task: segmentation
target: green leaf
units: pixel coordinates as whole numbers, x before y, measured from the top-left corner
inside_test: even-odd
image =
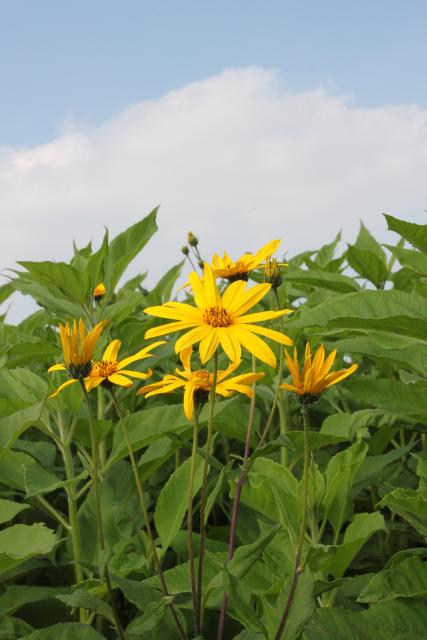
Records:
[[[338,453],[330,459],[326,472],[326,488],[325,497],[323,502],[325,509],[325,515],[333,527],[335,532],[340,531],[341,527],[345,520],[352,516],[352,508],[351,489],[357,472],[367,453],[368,447],[365,442],[359,441],[350,446],[348,449]]]
[[[315,327],[322,327],[326,329],[343,329],[374,330],[401,336],[407,336],[420,340],[423,344],[427,343],[427,299],[415,293],[388,291],[363,291],[341,295],[327,300],[312,309],[306,306],[292,318],[287,320],[288,329]]]
[[[39,419],[43,408],[44,402],[42,402],[34,406],[22,410],[0,419],[0,460],[13,445],[18,438],[23,433]]]
[[[90,281],[86,272],[82,272],[63,262],[35,262],[21,261],[17,263],[26,269],[34,282],[46,285],[48,288],[52,285],[62,293],[64,297],[78,304],[83,304],[90,293]],[[24,274],[24,278],[28,278],[28,274]],[[55,289],[52,289],[51,293],[55,293]]]
[[[0,573],[4,573],[15,566],[35,556],[46,555],[52,551],[58,541],[53,531],[47,528],[42,523],[38,523],[30,526],[19,524],[0,531]]]
[[[11,284],[7,283],[8,284],[1,285],[0,288],[0,304],[2,303],[10,297],[14,292],[14,288]]]
[[[189,474],[191,459],[189,458],[176,469],[171,475],[159,494],[154,514],[154,519],[157,531],[161,541],[163,550],[166,551],[179,531],[187,510],[188,498]],[[193,497],[197,494],[202,484],[203,468],[203,457],[198,455],[196,459],[193,493]]]
[[[386,244],[385,246],[399,261],[403,267],[406,267],[415,271],[421,275],[427,276],[427,256],[423,253],[413,250],[401,247]]]
[[[228,611],[230,616],[236,619],[247,629],[264,633],[264,638],[268,637],[265,627],[255,610],[249,601],[250,595],[244,587],[244,583],[234,576],[225,571],[223,575],[223,581],[224,589],[229,599]]]
[[[424,253],[427,253],[427,225],[420,225],[398,219],[390,215],[385,214],[386,222],[387,220],[388,229],[397,233],[401,236],[417,249]]]
[[[237,578],[242,579],[261,557],[265,549],[278,532],[282,525],[279,523],[268,529],[258,540],[253,543],[241,546],[236,550],[232,559],[228,565],[228,571]]]
[[[61,623],[42,629],[38,630],[25,637],[25,640],[101,640],[105,640],[104,636],[93,628],[87,625],[78,623]]]
[[[378,512],[372,513],[359,513],[355,515],[352,521],[346,529],[342,544],[333,547],[334,551],[332,559],[322,564],[322,569],[337,579],[342,577],[354,558],[370,537],[379,531],[386,531],[384,517]]]
[[[181,261],[181,262],[169,269],[156,285],[149,293],[146,297],[147,305],[160,305],[170,300],[173,288],[177,279],[180,275],[185,261]]]
[[[305,285],[319,288],[341,293],[353,292],[359,290],[359,286],[355,280],[347,276],[342,275],[338,273],[332,273],[314,269],[304,270],[290,267],[285,273],[286,281],[298,285]]]
[[[409,523],[425,538],[427,538],[427,497],[418,491],[410,489],[398,488],[387,494],[378,504],[382,507],[387,507],[392,511],[396,513]]]
[[[136,618],[132,621],[126,629],[126,634],[131,637],[135,637],[139,640],[142,634],[145,634],[156,630],[162,622],[165,616],[167,606],[173,598],[170,597],[163,597],[160,601],[154,602],[150,602],[145,609],[143,615]]]
[[[116,286],[120,278],[129,264],[143,248],[152,236],[157,230],[156,218],[158,206],[152,212],[140,221],[133,225],[117,236],[111,241],[109,246],[107,272],[106,277],[109,289],[113,290]]]
[[[89,592],[82,589],[78,589],[68,594],[59,594],[54,597],[59,600],[71,608],[85,608],[94,611],[113,623],[114,625],[114,617],[113,612],[109,604],[94,596]]]
[[[24,510],[29,508],[29,505],[15,502],[8,500],[0,498],[0,524],[7,522],[15,517],[16,515]]]
[[[351,392],[361,398],[364,403],[372,405],[384,411],[400,416],[413,416],[427,424],[427,383],[423,381],[413,384],[406,384],[397,380],[391,379],[381,379],[373,380],[366,377],[352,380]]]
[[[38,586],[16,585],[6,585],[6,591],[0,595],[0,617],[12,614],[23,606],[30,603],[39,602],[53,597],[61,593],[63,594],[67,589],[67,587],[52,587]]]
[[[356,246],[349,246],[347,250],[347,260],[350,266],[358,274],[372,283],[380,289],[388,279],[388,271],[386,265],[374,254],[366,250],[357,248]]]
[[[389,568],[379,572],[373,576],[358,598],[358,602],[367,603],[376,603],[395,599],[400,597],[411,598],[427,598],[427,563],[414,556],[397,564],[393,565]]]

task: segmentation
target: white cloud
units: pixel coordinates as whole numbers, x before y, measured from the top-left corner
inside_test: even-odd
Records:
[[[138,270],[149,269],[155,278],[182,257],[179,250],[190,228],[199,236],[205,256],[227,249],[233,254],[255,249],[273,237],[283,237],[283,247],[292,254],[330,240],[341,227],[346,239],[353,239],[361,217],[373,232],[386,239],[383,211],[420,221],[424,219],[427,154],[427,112],[417,106],[407,105],[366,109],[354,107],[348,98],[333,96],[323,89],[295,94],[284,93],[277,72],[258,68],[232,70],[168,93],[159,100],[136,104],[95,130],[68,125],[63,136],[49,143],[25,150],[0,146],[0,207],[2,223],[0,268],[12,267],[18,259],[69,259],[73,238],[81,245],[101,238],[105,224],[114,235],[160,204],[159,232],[142,255]]]

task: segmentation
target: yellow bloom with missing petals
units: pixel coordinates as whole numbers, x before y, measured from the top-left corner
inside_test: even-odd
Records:
[[[154,348],[166,342],[160,341],[153,343],[142,349],[135,354],[118,361],[117,357],[121,344],[121,340],[115,339],[108,346],[105,350],[101,361],[96,361],[92,363],[92,367],[89,375],[85,380],[86,389],[89,391],[101,384],[107,387],[114,384],[121,386],[128,387],[132,385],[132,381],[128,377],[140,379],[146,379],[152,375],[152,370],[148,369],[145,373],[127,369],[128,365],[138,360],[148,358],[153,355],[150,351]]]
[[[216,253],[212,259],[212,266],[215,276],[229,280],[231,282],[238,280],[247,280],[249,272],[261,264],[263,260],[268,258],[280,247],[281,239],[271,241],[254,254],[248,253],[243,254],[235,263],[225,251],[222,259]]]
[[[221,297],[216,283],[214,274],[210,266],[205,262],[203,279],[194,272],[190,274],[189,279],[194,295],[196,306],[179,302],[171,302],[145,309],[145,313],[176,321],[149,329],[144,338],[152,338],[185,329],[190,329],[177,340],[175,347],[177,353],[194,344],[200,342],[200,356],[202,363],[208,362],[220,345],[233,363],[241,359],[241,347],[245,348],[258,359],[274,367],[276,366],[276,358],[270,347],[262,340],[256,334],[272,339],[284,345],[293,345],[292,340],[287,336],[277,331],[254,324],[262,321],[274,319],[291,312],[288,308],[277,311],[265,311],[249,314],[245,313],[263,298],[272,287],[268,283],[256,285],[247,290],[247,283],[240,280],[229,285]]]
[[[148,397],[171,392],[184,387],[184,412],[189,421],[193,421],[196,398],[207,397],[213,385],[213,374],[202,368],[192,372],[190,362],[193,347],[189,347],[180,352],[180,358],[184,368],[175,370],[176,375],[168,374],[164,376],[163,380],[143,387],[136,393]],[[253,393],[250,385],[264,376],[264,372],[242,374],[226,379],[239,366],[240,362],[235,362],[225,370],[219,370],[217,376],[216,393],[224,397],[228,397],[234,392],[244,393],[251,398]]]
[[[97,341],[107,323],[104,321],[95,325],[95,327],[86,333],[84,322],[80,319],[78,323],[75,319],[71,328],[67,322],[65,325],[59,324],[59,330],[64,359],[64,363],[54,365],[48,369],[48,372],[61,371],[67,371],[71,379],[62,384],[50,397],[57,395],[61,390],[74,383],[87,377],[91,370],[93,355]]]
[[[336,349],[333,350],[326,359],[324,346],[322,344],[312,358],[309,342],[306,343],[304,364],[301,373],[299,369],[298,358],[296,347],[294,350],[294,355],[293,360],[286,351],[286,361],[292,377],[293,384],[282,384],[281,387],[289,391],[297,393],[301,404],[308,404],[315,401],[324,390],[346,378],[352,374],[358,368],[358,364],[353,364],[348,368],[333,372],[331,370],[333,364],[336,356]]]
[[[104,283],[100,282],[94,289],[93,292],[93,296],[95,300],[99,300],[100,299],[106,294],[107,290]]]

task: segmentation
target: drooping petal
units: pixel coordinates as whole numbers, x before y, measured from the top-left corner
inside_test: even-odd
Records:
[[[269,329],[265,327],[257,325],[234,325],[243,331],[255,333],[269,338],[284,345],[291,346],[293,345],[293,341],[286,335],[280,332],[275,330]]]
[[[218,329],[212,327],[208,334],[201,340],[199,347],[200,359],[203,364],[207,362],[213,355],[218,347],[219,341]]]
[[[188,382],[185,386],[183,404],[184,408],[184,412],[188,420],[192,422],[194,415],[194,395],[197,388],[197,385],[192,384]]]
[[[279,311],[269,311],[257,312],[237,317],[234,321],[236,324],[240,324],[257,322],[274,319],[282,316],[286,314],[292,313],[292,309],[284,309]]]
[[[219,328],[219,337],[221,345],[231,362],[237,361],[241,361],[241,345],[237,336],[233,331],[232,327],[228,327],[224,328]]]
[[[185,371],[191,371],[191,366],[190,362],[191,360],[191,356],[193,352],[193,347],[191,346],[184,349],[180,352],[180,359]]]
[[[64,364],[57,364],[52,366],[48,369],[48,373],[54,372],[57,371],[67,371],[67,369]]]
[[[62,390],[71,385],[77,382],[78,382],[78,380],[73,378],[73,379],[68,380],[59,386],[49,397],[50,398],[52,398],[59,394]]]
[[[120,374],[140,379],[146,379],[152,376],[153,372],[150,368],[145,373],[137,371],[124,369],[120,369]]]
[[[156,347],[161,345],[166,344],[166,341],[162,340],[153,343],[147,346],[140,350],[135,354],[124,359],[119,362],[117,366],[117,370],[120,371],[128,365],[138,360],[151,357],[155,354],[150,353],[152,349],[156,348]]]
[[[128,379],[124,376],[117,373],[113,373],[112,375],[108,376],[108,381],[114,384],[121,386],[128,387],[132,385],[132,381]]]
[[[105,379],[104,377],[100,376],[89,376],[84,380],[85,382],[85,387],[88,392],[100,385]]]
[[[232,325],[233,332],[243,347],[247,349],[250,353],[263,362],[273,367],[276,367],[276,358],[272,350],[266,343],[251,332],[243,330],[242,328],[237,325]]]
[[[194,328],[189,331],[180,337],[177,341],[175,345],[175,352],[178,353],[185,348],[190,346],[198,342],[208,335],[213,328],[207,325],[202,325]]]

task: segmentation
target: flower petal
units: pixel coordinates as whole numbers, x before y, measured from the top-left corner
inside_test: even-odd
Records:
[[[153,372],[150,368],[145,373],[137,371],[124,369],[120,369],[120,374],[127,375],[135,378],[142,379],[147,379],[147,378],[152,376]]]
[[[123,369],[129,364],[142,359],[151,357],[155,354],[150,353],[151,350],[161,345],[166,344],[166,341],[162,340],[153,343],[147,346],[140,350],[135,354],[126,358],[125,358],[118,363],[117,368],[118,371]]]
[[[48,373],[50,373],[56,371],[67,371],[67,369],[64,364],[57,364],[52,366],[48,369]]]
[[[208,334],[202,339],[200,343],[199,348],[200,357],[202,364],[206,363],[213,355],[218,347],[219,341],[218,329],[212,327]]]
[[[194,322],[178,321],[170,323],[151,328],[146,331],[144,338],[148,339],[172,333],[183,329],[187,329],[195,326],[197,324]]]
[[[73,379],[68,380],[58,387],[49,397],[50,398],[52,398],[59,394],[62,390],[71,385],[77,382],[78,382],[78,380],[73,378]]]
[[[121,375],[117,373],[114,373],[107,378],[109,382],[120,386],[129,387],[132,385],[132,381]]]
[[[192,329],[180,337],[177,341],[175,345],[175,352],[177,353],[181,352],[184,348],[188,347],[198,342],[208,335],[212,329],[209,325],[203,324]]]
[[[243,329],[241,326],[236,325],[232,325],[233,333],[239,341],[243,347],[247,349],[250,353],[263,362],[273,367],[276,367],[276,358],[270,347],[263,341],[251,332]]]
[[[240,361],[241,357],[241,348],[240,343],[238,339],[233,332],[233,331],[226,327],[219,329],[219,338],[221,345],[231,362]]]
[[[116,339],[111,342],[110,343],[105,350],[103,356],[103,361],[114,362],[118,361],[117,360],[117,355],[121,345],[121,341],[118,339]]]

